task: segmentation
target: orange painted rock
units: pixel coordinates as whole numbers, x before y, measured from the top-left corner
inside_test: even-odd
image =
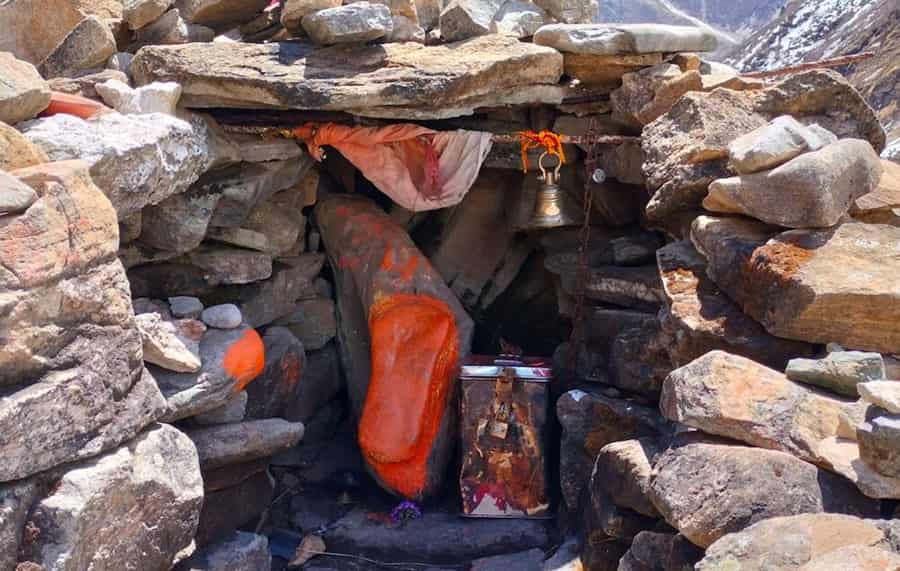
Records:
[[[455,389],[460,359],[469,349],[474,324],[442,279],[404,231],[369,199],[335,195],[320,201],[315,213],[335,272],[339,307],[341,348],[352,405],[359,420],[358,441],[368,467],[382,486],[395,494],[420,501],[440,487],[455,441]]]
[[[76,116],[83,119],[87,119],[99,113],[110,112],[113,110],[94,100],[80,96],[58,92],[52,92],[49,106],[44,111],[40,116],[50,116],[58,114],[67,114]]]
[[[265,349],[262,339],[254,329],[245,326],[236,329],[226,330],[211,328],[207,331],[200,342],[201,370],[195,373],[177,373],[151,365],[147,365],[167,401],[168,411],[162,421],[171,422],[212,410],[224,405],[234,394],[243,390],[262,373],[265,365]]]

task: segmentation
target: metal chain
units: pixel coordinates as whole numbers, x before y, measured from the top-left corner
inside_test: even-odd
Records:
[[[575,304],[572,322],[572,330],[570,341],[571,369],[576,378],[578,361],[584,341],[584,316],[585,292],[589,269],[588,258],[588,252],[590,244],[592,201],[593,197],[592,188],[593,177],[597,168],[599,141],[596,122],[592,117],[589,124],[588,130],[584,138],[587,146],[587,154],[584,161],[584,168],[583,220],[579,235],[579,256],[575,287]]]

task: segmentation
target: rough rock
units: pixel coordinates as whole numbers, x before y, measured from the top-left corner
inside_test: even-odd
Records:
[[[408,17],[400,15],[392,15],[392,32],[385,38],[389,42],[410,42],[425,43],[425,30]]]
[[[900,568],[900,555],[887,549],[877,548],[855,545],[840,548],[818,557],[800,568],[803,571],[840,571],[846,569],[853,569],[863,571],[890,571]]]
[[[210,225],[233,228],[243,226],[253,214],[257,214],[260,206],[277,192],[295,187],[312,168],[313,159],[304,153],[300,158],[281,161],[272,161],[256,164],[245,164],[224,169],[206,180],[203,186],[210,191],[221,193],[222,198],[217,202]],[[264,227],[267,221],[256,219],[255,223],[251,222],[251,229],[274,235],[282,235],[285,231]],[[282,216],[279,222],[286,224],[287,230],[296,231],[297,223],[287,223]],[[300,213],[294,212],[283,212],[287,215]]]
[[[107,60],[106,65],[107,70],[117,72],[124,74],[126,79],[130,81],[129,69],[134,56],[133,54],[126,52],[118,52],[114,54]]]
[[[592,474],[591,482],[586,499],[590,502],[583,510],[582,516],[585,539],[584,543],[599,543],[605,540],[631,541],[640,532],[657,528],[659,521],[656,517],[648,517],[632,510],[616,505],[601,482],[595,481]]]
[[[337,321],[334,301],[325,297],[299,301],[293,311],[288,315],[277,320],[274,324],[283,326],[290,330],[302,343],[307,350],[317,350],[322,348],[336,335]]]
[[[188,253],[178,260],[201,269],[208,284],[212,286],[250,283],[268,279],[272,274],[272,258],[265,253],[238,248],[208,244]]]
[[[567,76],[578,79],[581,83],[594,89],[610,92],[621,86],[623,75],[661,64],[663,60],[662,53],[609,55],[570,53],[564,53],[564,69]]]
[[[251,466],[251,474],[234,485],[223,489],[206,492],[195,539],[198,546],[202,547],[216,541],[228,538],[236,529],[256,521],[273,499],[275,487],[274,482],[267,472]]]
[[[82,569],[139,571],[169,569],[176,555],[190,544],[197,526],[203,495],[202,481],[195,448],[188,438],[176,429],[166,425],[155,425],[124,446],[89,461],[72,466],[56,480],[49,493],[31,506],[28,515],[28,540],[21,545],[20,568],[26,568],[28,561],[49,570]]]
[[[900,272],[900,259],[892,251],[900,238],[900,228],[858,223],[847,223],[832,229],[784,232],[766,241],[765,227],[755,226],[752,238],[723,242],[720,233],[730,233],[735,226],[754,226],[743,222],[702,217],[693,222],[692,241],[710,262],[708,273],[728,296],[739,304],[746,313],[758,321],[772,334],[780,337],[821,343],[836,342],[842,345],[871,351],[892,352],[900,345],[900,302],[900,285],[894,277]]]
[[[206,329],[202,324],[192,319],[173,322],[164,320],[158,313],[146,313],[136,316],[135,320],[143,341],[143,357],[145,361],[174,372],[195,372],[200,370],[201,364],[199,353],[199,342]]]
[[[556,21],[567,24],[579,24],[592,22],[599,11],[598,1],[592,0],[538,0],[534,3],[544,10]]]
[[[281,161],[299,158],[304,155],[304,151],[297,141],[290,139],[257,136],[249,135],[236,135],[232,137],[237,145],[241,160],[245,162],[260,163],[270,161]]]
[[[26,139],[19,131],[4,123],[0,122],[0,170],[10,171],[16,169],[29,167],[43,163],[49,160],[45,153]]]
[[[248,339],[258,335],[247,327],[225,330],[211,329],[204,335],[200,343],[201,370],[195,373],[179,373],[167,371],[154,366],[150,368],[159,388],[166,399],[168,409],[163,419],[170,422],[185,418],[220,407],[226,403],[241,387],[255,378],[252,373],[258,374],[257,363],[242,362],[236,367],[226,359],[229,349],[241,342],[248,343]],[[256,355],[247,355],[245,350],[239,353],[245,359],[251,359]]]
[[[173,571],[258,571],[270,569],[271,565],[271,554],[269,548],[268,540],[265,536],[236,530],[232,535],[207,546],[176,566]]]
[[[206,236],[207,239],[248,249],[264,252],[268,251],[271,247],[265,234],[244,228],[210,228]]]
[[[900,496],[900,480],[880,475],[859,461],[860,452],[854,442],[840,437],[841,416],[853,404],[788,380],[784,375],[744,358],[718,351],[714,351],[671,373],[664,383],[659,406],[666,418],[716,435],[730,437],[758,447],[784,451],[838,473],[856,484],[864,494],[874,498],[891,498]]]
[[[86,70],[104,67],[105,63],[116,51],[116,42],[110,27],[99,18],[95,16],[89,16],[81,21],[41,63],[38,67],[40,72],[46,78],[73,76]]]
[[[276,326],[268,328],[263,338],[265,348],[266,362],[263,372],[247,389],[248,399],[247,417],[260,419],[278,417],[305,421],[309,418],[297,419],[286,413],[296,397],[310,381],[307,371],[307,359],[303,345],[287,328]],[[316,398],[316,404],[321,404]]]
[[[886,532],[890,529],[879,522],[841,514],[817,513],[777,517],[758,522],[741,531],[727,535],[709,546],[704,557],[697,565],[697,571],[716,571],[726,568],[738,568],[744,571],[762,571],[766,569],[777,569],[787,571],[803,568],[806,563],[848,546],[890,548],[890,537]],[[846,565],[845,569],[858,569]]]
[[[878,381],[886,378],[884,360],[879,353],[852,351],[835,351],[820,359],[793,359],[789,361],[785,373],[789,379],[817,386],[844,395],[855,397],[859,395],[856,385],[870,381]]]
[[[506,571],[512,568],[525,569],[538,569],[543,562],[544,556],[544,552],[540,549],[535,548],[525,551],[478,559],[472,562],[471,571]]]
[[[212,304],[233,302],[239,307],[246,323],[254,327],[266,325],[290,313],[300,299],[315,297],[316,293],[312,282],[321,269],[325,258],[320,254],[309,254],[302,256],[303,262],[295,266],[278,263],[273,264],[272,277],[266,280],[242,286],[224,286],[216,288],[204,296],[204,301]]]
[[[106,69],[93,73],[89,73],[75,77],[59,77],[48,80],[48,84],[53,91],[84,97],[95,100],[102,103],[101,99],[96,90],[96,85],[113,79],[127,84],[130,80],[123,72],[110,69]]]
[[[654,466],[654,475],[651,485],[651,499],[666,521],[698,546],[707,547],[725,535],[740,531],[755,523],[769,518],[807,513],[838,512],[871,517],[878,513],[878,503],[862,497],[849,482],[783,452],[740,446],[709,440],[687,440],[665,451]]]
[[[857,427],[857,437],[861,459],[869,466],[882,475],[894,478],[900,477],[900,415],[884,415],[873,418],[869,421]]]
[[[17,214],[25,211],[37,200],[38,196],[32,188],[25,184],[15,177],[0,169],[0,216],[12,214]]]
[[[570,508],[577,507],[582,488],[586,485],[597,455],[603,447],[610,443],[645,437],[657,438],[669,432],[669,427],[656,410],[627,401],[605,397],[597,393],[576,389],[563,394],[556,403],[558,417],[564,431],[562,440],[560,456],[560,475],[563,497]]]
[[[108,105],[123,114],[164,113],[175,117],[177,104],[181,94],[181,87],[175,83],[154,83],[135,89],[124,83],[115,80],[111,80],[94,86],[98,93]]]
[[[706,194],[707,188],[712,181],[730,176],[727,169],[728,147],[736,138],[768,124],[770,119],[790,113],[803,123],[816,123],[837,135],[839,139],[854,138],[868,140],[877,151],[884,147],[884,133],[872,110],[855,89],[837,73],[819,70],[794,75],[766,89],[740,92],[721,88],[710,93],[691,92],[682,97],[670,111],[646,127],[642,134],[642,147],[645,158],[644,172],[647,176],[647,186],[654,194],[647,207],[647,214],[651,221],[661,221],[676,212],[696,208]]]
[[[655,400],[658,398],[662,383],[673,367],[667,348],[670,342],[660,329],[658,322],[653,321],[638,328],[628,329],[620,333],[613,339],[609,349],[609,373],[608,383],[623,390]]]
[[[189,296],[175,296],[167,299],[172,315],[177,318],[185,318],[194,319],[199,318],[204,308],[203,304],[198,298]]]
[[[294,249],[300,241],[304,240],[306,232],[306,218],[302,211],[303,205],[303,196],[295,186],[287,190],[277,193],[254,208],[243,224],[243,228],[262,234],[267,245],[264,251],[274,256],[283,256],[300,253]]]
[[[455,45],[428,47],[410,43],[365,47],[335,47],[315,50],[302,44],[200,44],[172,47],[149,47],[141,51],[132,64],[132,73],[139,85],[159,81],[175,81],[183,85],[183,104],[195,107],[236,106],[340,110],[358,108],[363,100],[367,106],[451,106],[461,101],[536,84],[556,85],[562,73],[562,55],[552,49],[519,42],[515,38],[494,35]]]
[[[680,535],[653,531],[643,531],[636,535],[628,551],[619,561],[617,571],[682,571],[694,568],[694,564],[698,562],[703,556],[703,551],[691,544]]]
[[[712,34],[699,28],[653,24],[550,24],[539,29],[534,36],[534,42],[539,45],[549,46],[563,52],[602,55],[643,54],[666,52],[697,52],[714,51],[717,46],[717,38]],[[556,17],[553,10],[547,11]]]
[[[15,58],[12,54],[0,52],[0,77],[4,78],[0,84],[0,121],[9,124],[14,124],[34,117],[48,107],[50,100],[50,90],[46,83],[32,64]]]
[[[492,32],[492,23],[503,5],[503,0],[450,0],[441,12],[440,17],[440,24],[441,38],[445,41],[454,42],[488,34]]]
[[[520,38],[531,37],[542,26],[551,22],[549,15],[539,6],[523,0],[506,0],[494,16],[490,28],[492,33],[512,34]]]
[[[652,463],[661,450],[654,439],[644,438],[610,443],[603,447],[598,454],[591,477],[591,487],[600,486],[616,505],[633,510],[648,517],[659,518],[660,514],[649,499]]]
[[[141,47],[163,45],[176,45],[194,42],[211,42],[215,36],[215,31],[205,26],[188,23],[182,16],[178,8],[170,10],[154,22],[139,30],[135,33],[134,42],[128,49],[136,53]]]
[[[173,4],[174,0],[125,0],[123,4],[123,18],[131,30],[137,30],[159,19]]]
[[[211,327],[221,329],[235,329],[241,325],[243,318],[239,308],[233,304],[220,304],[203,309],[201,315],[202,321]]]
[[[0,286],[1,296],[0,327],[5,336],[0,352],[0,384],[5,391],[0,408],[0,453],[7,461],[0,468],[0,482],[21,478],[63,463],[93,456],[135,436],[143,427],[155,420],[162,410],[159,392],[142,367],[140,336],[134,324],[128,282],[115,256],[118,240],[116,216],[108,201],[92,182],[84,162],[72,161],[40,165],[15,171],[14,175],[37,192],[38,200],[21,215],[3,217],[0,232]]]
[[[871,381],[858,384],[856,386],[860,395],[864,401],[883,409],[892,414],[900,414],[900,383],[896,379],[891,381]]]
[[[219,407],[192,417],[192,421],[199,425],[204,426],[237,423],[243,421],[247,415],[247,406],[249,398],[246,390],[230,397],[225,404]]]
[[[378,39],[391,34],[393,30],[393,22],[389,8],[382,4],[371,4],[365,1],[361,1],[339,7],[325,9],[308,14],[303,17],[302,24],[303,28],[312,40],[318,44],[323,45],[366,42]]]
[[[435,564],[448,563],[543,547],[548,541],[547,531],[543,522],[536,520],[514,519],[460,519],[458,515],[434,510],[425,511],[423,517],[408,522],[402,527],[371,521],[363,509],[354,509],[333,524],[323,537],[330,550],[361,555],[383,561],[406,561],[413,560]]]
[[[845,215],[855,200],[875,189],[882,174],[880,159],[868,142],[856,139],[844,139],[816,151],[801,155],[772,170],[717,180],[709,185],[709,193],[702,203],[705,209],[715,212],[744,214],[771,224],[794,228],[833,226]]]
[[[851,207],[850,213],[855,218],[877,223],[877,216],[882,213],[886,213],[896,209],[900,208],[900,165],[886,160],[881,161],[883,173],[877,187],[871,192],[857,199]]]
[[[660,248],[656,255],[666,303],[660,314],[660,323],[670,342],[665,345],[674,366],[682,366],[713,350],[720,350],[749,358],[777,370],[783,370],[791,357],[812,355],[813,346],[809,344],[778,338],[771,335],[756,321],[745,314],[707,275],[707,260],[700,255],[689,241],[678,241]]]
[[[728,147],[729,167],[739,174],[750,174],[777,167],[807,151],[816,151],[829,144],[836,142],[837,138],[825,129],[814,130],[806,127],[790,115],[785,115],[776,118],[767,125],[735,139]]]
[[[290,33],[295,34],[298,32],[303,32],[301,22],[304,16],[322,10],[341,6],[340,0],[287,0],[283,5],[280,22]]]
[[[280,451],[296,445],[303,437],[304,427],[303,423],[293,423],[277,418],[228,424],[188,430],[187,433],[196,446],[200,461],[200,465],[203,470],[209,470],[271,456]]]
[[[684,72],[675,64],[660,64],[634,73],[627,73],[622,76],[622,86],[611,93],[610,97],[613,110],[613,118],[625,124],[639,129],[653,121],[670,110],[682,95],[691,91],[700,91],[702,87],[701,74],[697,71]]]
[[[268,6],[267,0],[176,0],[175,4],[187,21],[219,30],[226,30],[234,26],[251,20]]]
[[[43,149],[52,160],[79,158],[89,163],[93,180],[111,201],[119,217],[123,218],[142,209],[146,205],[155,204],[170,196],[184,191],[199,177],[208,159],[205,142],[188,123],[167,115],[157,114],[127,116],[110,113],[99,115],[87,120],[63,114],[26,123],[22,127],[25,136],[33,143]]]

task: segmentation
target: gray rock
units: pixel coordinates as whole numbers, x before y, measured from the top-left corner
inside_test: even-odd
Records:
[[[206,140],[186,122],[164,114],[128,115],[108,113],[96,116],[86,121],[70,115],[62,114],[30,122],[22,126],[23,132],[28,139],[44,150],[51,159],[56,161],[77,158],[89,162],[94,183],[106,194],[121,219],[147,206],[158,203],[169,196],[183,192],[198,179],[208,160]]]
[[[34,117],[48,107],[50,100],[50,88],[32,64],[17,59],[10,53],[0,52],[0,77],[4,78],[0,84],[0,121],[9,124],[14,124]]]
[[[262,204],[279,191],[289,189],[302,180],[312,167],[313,159],[304,153],[300,158],[281,161],[269,161],[265,163],[243,165],[224,170],[219,175],[210,177],[207,187],[222,193],[222,197],[218,202],[210,222],[212,226],[231,227],[242,227]],[[253,226],[253,230],[276,233],[277,229]],[[291,228],[297,227],[297,223],[291,224],[283,219],[279,220]]]
[[[401,15],[392,15],[393,28],[386,40],[390,42],[408,42],[425,43],[425,30],[408,17]]]
[[[92,73],[80,74],[76,77],[60,77],[49,79],[48,82],[51,90],[96,100],[101,99],[96,90],[96,85],[113,79],[125,83],[130,83],[129,77],[121,71],[110,69],[104,69]]]
[[[109,57],[116,53],[116,42],[110,27],[99,18],[95,16],[88,16],[79,23],[46,58],[38,66],[40,72],[45,78],[49,78],[76,75],[80,72],[94,68],[102,68]]]
[[[272,275],[272,259],[268,254],[241,248],[235,248],[210,244],[204,244],[199,248],[188,253],[182,257],[178,261],[200,268],[203,272],[204,277],[210,286],[251,283],[267,279]]]
[[[202,312],[201,317],[202,321],[211,327],[222,329],[233,329],[238,327],[242,324],[243,318],[240,310],[235,304],[222,304],[206,308]]]
[[[143,357],[145,361],[166,369],[177,372],[195,372],[200,370],[201,364],[199,353],[199,342],[206,329],[203,324],[192,319],[182,320],[176,322],[164,320],[158,313],[145,313],[136,316],[135,320],[143,341]]]
[[[126,79],[130,77],[129,71],[134,55],[127,52],[118,52],[107,60],[106,67],[107,69],[120,72],[126,74]]]
[[[552,49],[522,42],[502,35],[491,35],[454,46],[422,46],[418,44],[400,43],[375,46],[339,46],[317,51],[308,45],[284,43],[256,44],[195,44],[177,47],[149,47],[141,51],[132,64],[132,72],[138,85],[159,81],[176,81],[183,86],[182,104],[193,107],[242,106],[256,108],[357,109],[364,114],[374,106],[446,108],[476,98],[491,98],[528,86],[556,86],[562,73],[563,56]],[[497,66],[502,66],[506,72],[497,75]],[[322,78],[314,82],[306,81],[310,77]]]
[[[241,159],[245,162],[260,163],[270,161],[281,161],[299,158],[304,155],[304,151],[297,141],[289,139],[259,136],[250,134],[234,136],[234,140],[238,147]]]
[[[728,147],[730,167],[740,174],[748,174],[774,168],[807,151],[815,151],[838,140],[835,135],[820,127],[816,130],[808,128],[789,115],[785,115],[776,118],[767,125],[735,139]]]
[[[206,471],[270,456],[295,445],[303,438],[304,426],[301,422],[293,423],[277,418],[266,419],[192,429],[186,432],[197,447],[201,468]]]
[[[239,476],[235,485],[206,493],[195,540],[198,546],[202,547],[216,541],[228,538],[235,530],[256,522],[274,498],[274,481],[264,468],[260,469],[254,462],[248,465],[240,465],[228,468],[237,470]],[[209,472],[204,472],[204,478],[208,477]]]
[[[758,522],[739,532],[726,535],[708,547],[705,556],[697,565],[697,571],[718,571],[731,568],[747,571],[762,571],[773,569],[788,571],[800,569],[808,562],[848,546],[869,546],[890,549],[890,538],[879,522],[841,514],[817,513],[777,517]],[[844,559],[841,566],[833,569],[863,569],[850,566]]]
[[[239,390],[253,378],[236,378],[233,373],[243,376],[245,371],[226,370],[224,359],[233,344],[256,334],[247,327],[226,330],[210,329],[200,342],[200,351],[202,366],[201,371],[194,373],[175,373],[151,366],[151,371],[166,401],[167,411],[164,417],[165,421],[172,422],[221,407]]]
[[[38,200],[23,214],[3,217],[0,231],[0,280],[4,309],[0,314],[0,326],[5,340],[0,345],[0,431],[0,455],[8,461],[0,464],[0,481],[19,479],[64,463],[94,456],[131,438],[162,413],[159,391],[142,367],[140,335],[134,323],[128,282],[115,254],[119,237],[115,212],[91,180],[84,162],[65,161],[16,170],[17,177],[37,192]]]
[[[864,462],[876,470],[880,474],[891,477],[900,477],[900,415],[885,415],[876,417],[858,427],[856,435],[859,445],[860,456]]]
[[[280,22],[289,33],[296,34],[298,33],[305,34],[301,24],[303,17],[309,14],[322,10],[341,6],[340,0],[286,0],[283,4]]]
[[[29,167],[48,162],[48,158],[41,150],[31,143],[16,129],[0,121],[0,169],[8,171]],[[0,103],[1,108],[4,103]]]
[[[682,567],[674,567],[671,554],[677,535],[672,533],[663,533],[651,531],[642,531],[636,535],[628,551],[620,560],[616,571],[667,571],[671,569],[685,569]]]
[[[172,571],[263,571],[271,568],[271,554],[269,549],[268,540],[265,536],[240,531],[236,531],[226,538],[209,545],[198,551],[188,559],[181,562]]]
[[[168,301],[172,315],[177,318],[187,318],[194,319],[199,318],[204,308],[202,303],[198,298],[190,296],[175,296],[168,298]]]
[[[172,5],[175,0],[125,0],[123,7],[123,17],[130,30],[137,30],[159,19]]]
[[[653,439],[645,438],[609,443],[601,449],[594,466],[591,478],[591,488],[598,486],[603,488],[617,506],[628,508],[649,517],[659,518],[660,514],[649,499],[652,464],[655,458],[661,451]]]
[[[588,24],[594,21],[599,11],[598,1],[594,0],[536,0],[535,4],[545,10],[552,18],[558,22],[566,24]]]
[[[834,392],[852,397],[860,396],[856,386],[860,383],[885,379],[885,367],[883,358],[879,353],[855,351],[835,351],[820,359],[793,359],[789,361],[785,372],[788,378],[792,380],[821,387]]]
[[[174,45],[195,42],[212,42],[215,36],[215,31],[205,26],[188,23],[182,16],[180,11],[176,8],[168,11],[161,17],[152,23],[142,28],[135,33],[133,45],[129,46],[129,51],[137,52],[141,47],[159,45]]]
[[[511,569],[529,570],[534,569],[539,569],[544,560],[544,552],[540,549],[535,548],[526,551],[483,558],[478,559],[472,562],[471,571],[508,571]]]
[[[685,93],[702,90],[702,81],[700,73],[695,70],[683,71],[676,65],[669,63],[663,63],[631,73],[625,73],[622,77],[622,85],[609,95],[613,111],[613,119],[635,129],[640,129],[669,111]]]
[[[709,187],[709,193],[702,203],[704,208],[716,212],[745,214],[771,224],[794,228],[833,226],[846,214],[856,199],[875,190],[882,173],[880,159],[868,142],[855,139],[845,139],[829,145],[818,151],[801,155],[772,170],[714,181]]]
[[[401,527],[371,522],[363,509],[354,509],[331,526],[323,537],[330,550],[361,555],[383,561],[415,561],[433,563],[440,563],[448,561],[462,561],[544,547],[549,540],[544,522],[537,520],[513,519],[466,519],[454,514],[428,509],[421,518],[408,522]]]
[[[810,513],[839,512],[872,517],[879,513],[878,502],[862,497],[853,485],[842,478],[823,471],[786,453],[734,445],[719,441],[686,438],[662,454],[654,467],[654,475],[651,485],[651,499],[668,523],[697,545],[707,547],[727,534],[743,530],[754,523],[773,517]]]
[[[213,425],[237,423],[243,421],[246,416],[248,400],[248,395],[247,391],[242,391],[228,399],[225,404],[219,407],[192,417],[192,420],[199,425],[207,426]]]
[[[294,310],[288,315],[277,320],[274,324],[284,326],[292,332],[302,343],[306,350],[317,350],[322,348],[336,335],[337,321],[334,301],[325,297],[299,301]]]
[[[203,496],[203,485],[195,447],[186,436],[171,426],[155,425],[126,445],[90,461],[72,466],[55,481],[49,493],[31,506],[28,518],[30,532],[24,561],[31,561],[46,570],[61,571],[68,569],[125,570],[160,570],[170,568],[177,553],[189,546],[197,528]]]
[[[177,104],[181,94],[181,87],[176,83],[153,83],[135,89],[124,83],[115,80],[111,80],[94,86],[98,93],[106,103],[120,113],[129,114],[164,113],[175,117]]]
[[[26,210],[38,199],[37,195],[32,188],[25,184],[15,177],[1,170],[0,171],[0,216],[7,214],[17,214]]]
[[[442,40],[452,42],[492,33],[492,23],[503,5],[503,0],[451,0],[442,11],[440,15],[440,28]]]
[[[604,55],[631,54],[642,54],[662,52],[697,52],[714,51],[717,47],[717,38],[711,33],[699,28],[656,24],[550,24],[539,29],[534,36],[534,42],[539,45],[549,46],[561,51],[570,53]],[[548,10],[550,14],[556,16],[553,10]]]
[[[857,384],[856,387],[863,401],[872,404],[893,414],[900,414],[900,381],[893,380],[891,381],[870,381]]]
[[[834,571],[840,569],[862,569],[874,571],[890,571],[900,568],[900,555],[886,548],[878,548],[859,545],[841,547],[814,559],[801,567],[801,571]]]
[[[391,34],[393,27],[390,9],[382,4],[372,4],[362,1],[339,7],[322,10],[304,16],[302,22],[303,28],[314,42],[323,45],[366,42],[378,39]]]

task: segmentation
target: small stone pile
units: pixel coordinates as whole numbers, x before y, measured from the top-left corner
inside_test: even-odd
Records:
[[[814,70],[763,83],[697,55],[715,50],[715,37],[698,28],[591,24],[597,6],[588,0],[400,0],[346,3],[329,0],[18,0],[0,6],[0,22],[16,24],[0,47],[0,456],[0,570],[254,571],[285,568],[302,536],[325,543],[329,550],[393,562],[416,561],[476,569],[526,568],[611,570],[740,569],[892,569],[900,556],[892,510],[900,495],[900,288],[900,167],[879,158],[886,136],[870,106],[837,72]],[[516,345],[554,356],[561,520],[572,535],[563,539],[544,521],[469,521],[429,504],[421,520],[389,525],[358,496],[356,507],[334,501],[365,479],[351,400],[364,396],[366,375],[353,353],[368,353],[339,305],[342,260],[327,257],[312,207],[331,192],[364,195],[383,207],[476,323],[476,346],[493,353]],[[285,128],[322,116],[354,126],[423,121],[436,130],[470,129],[500,134],[546,129],[578,138],[593,128],[625,142],[598,146],[596,171],[583,173],[586,145],[566,144],[560,184],[571,227],[524,232],[538,189],[536,151],[529,152],[524,174],[518,143],[495,142],[474,185],[456,207],[414,214],[388,202],[336,151],[319,164],[294,139],[252,133],[238,123],[279,119]],[[60,92],[88,98],[96,112],[86,118],[65,112]],[[302,564],[307,569],[358,569],[357,564],[320,556]],[[576,226],[591,216],[587,242]],[[435,475],[450,490],[453,473]],[[581,282],[582,245],[588,266]]]

